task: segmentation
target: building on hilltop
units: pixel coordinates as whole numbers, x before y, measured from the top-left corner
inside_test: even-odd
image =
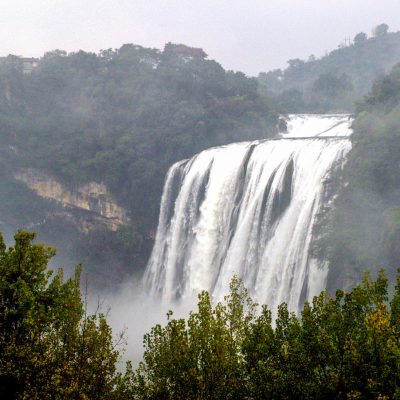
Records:
[[[0,65],[3,64],[10,64],[18,66],[22,66],[22,72],[26,74],[28,74],[32,72],[34,68],[38,67],[39,59],[37,58],[31,58],[21,57],[13,55],[9,55],[6,57],[0,57]]]

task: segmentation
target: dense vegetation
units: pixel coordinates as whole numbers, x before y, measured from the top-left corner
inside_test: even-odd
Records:
[[[31,74],[23,74],[18,58],[11,56],[0,65],[0,139],[4,163],[8,169],[2,185],[9,188],[13,173],[19,167],[41,168],[52,173],[69,187],[90,181],[104,182],[121,205],[127,208],[132,218],[132,225],[121,232],[95,232],[83,237],[74,231],[74,227],[59,218],[46,218],[49,204],[35,204],[35,210],[25,205],[23,214],[13,206],[13,202],[21,203],[16,193],[22,190],[19,186],[0,197],[0,208],[4,211],[5,221],[1,220],[3,229],[24,226],[26,218],[32,223],[40,223],[37,227],[41,236],[55,244],[71,242],[72,255],[88,264],[89,268],[96,266],[96,276],[105,272],[109,263],[117,270],[133,263],[138,267],[145,263],[152,243],[149,239],[155,229],[164,177],[171,164],[209,147],[242,140],[268,137],[276,132],[278,113],[272,101],[266,96],[259,93],[257,80],[248,78],[243,73],[226,71],[216,62],[208,59],[204,51],[181,45],[166,44],[164,51],[128,44],[119,49],[102,51],[98,54],[80,52],[68,54],[59,50],[46,53]],[[123,275],[115,272],[110,278]]]
[[[24,74],[17,57],[10,56],[0,64],[0,143],[1,147],[0,200],[0,227],[9,239],[17,226],[38,230],[40,238],[59,248],[58,260],[66,265],[83,262],[91,276],[92,285],[113,287],[135,271],[139,273],[147,261],[153,242],[164,176],[171,164],[209,147],[236,141],[266,137],[275,134],[279,111],[302,112],[351,111],[356,99],[368,92],[374,79],[400,60],[400,33],[389,33],[383,23],[370,39],[360,32],[352,44],[338,49],[319,59],[311,56],[309,61],[291,60],[286,70],[260,74],[258,79],[249,78],[239,72],[225,71],[217,62],[208,59],[204,51],[181,45],[167,44],[163,51],[127,44],[116,50],[109,49],[96,54],[81,51],[69,54],[59,50],[46,53],[31,74]],[[129,211],[133,223],[113,233],[100,228],[87,234],[80,233],[72,222],[63,216],[59,205],[39,198],[31,191],[12,177],[20,167],[38,168],[52,173],[69,187],[90,181],[102,181],[109,187],[114,198]],[[366,251],[364,255],[370,268],[388,260],[377,253],[372,260]],[[362,129],[361,124],[354,137],[355,142]],[[350,162],[347,171],[354,168]]]
[[[232,280],[230,293],[223,304],[212,305],[209,295],[205,292],[199,295],[198,311],[191,314],[187,320],[170,318],[165,327],[156,326],[145,337],[145,358],[132,378],[134,399],[290,399],[396,399],[400,396],[399,387],[400,371],[399,366],[400,278],[397,283],[396,290],[388,306],[387,279],[381,272],[375,282],[366,275],[362,283],[348,293],[338,290],[333,298],[322,293],[310,304],[306,304],[300,316],[296,316],[288,311],[286,304],[280,305],[274,324],[271,312],[264,306],[260,314],[255,313],[255,306],[238,280]]]
[[[20,230],[15,236],[15,245],[7,249],[0,235],[0,393],[2,399],[107,399],[114,390],[118,377],[115,369],[119,354],[112,339],[111,331],[103,314],[87,315],[80,291],[80,271],[78,267],[75,277],[65,281],[61,270],[50,279],[52,273],[47,270],[49,260],[54,254],[54,250],[39,244],[33,244],[34,234]]]
[[[353,146],[344,169],[344,185],[335,202],[335,207],[324,222],[327,234],[320,244],[324,257],[328,257],[331,265],[330,280],[332,288],[350,285],[358,281],[365,269],[373,271],[379,265],[386,267],[390,276],[394,277],[395,271],[400,264],[399,242],[400,238],[400,177],[398,172],[400,165],[400,64],[393,68],[390,74],[375,82],[373,89],[358,106],[358,110],[354,124],[354,133],[351,138]]]
[[[388,27],[385,23],[375,27],[372,37],[368,38],[366,34],[361,32],[355,36],[351,43],[341,44],[339,48],[318,59],[312,54],[307,61],[296,59],[288,60],[289,67],[283,71],[279,69],[265,73],[261,73],[258,78],[264,91],[277,95],[277,101],[290,112],[310,112],[314,113],[329,112],[346,112],[354,110],[354,102],[368,93],[376,79],[390,71],[394,64],[400,62],[400,32],[388,33]]]
[[[272,323],[273,313],[265,307],[257,308],[238,279],[232,279],[229,294],[222,303],[213,305],[207,291],[199,295],[198,309],[186,319],[174,319],[171,311],[166,326],[156,325],[144,338],[145,351],[142,362],[135,371],[128,362],[126,372],[118,373],[115,369],[119,354],[104,316],[86,314],[79,287],[79,270],[75,278],[64,282],[61,270],[51,279],[51,273],[46,271],[47,262],[54,253],[52,249],[32,243],[35,234],[19,231],[15,236],[15,246],[7,248],[0,239],[0,386],[2,399],[192,399],[397,399],[400,395],[400,273],[394,291],[389,300],[387,279],[382,271],[374,282],[367,274],[360,284],[347,293],[339,289],[333,298],[323,292],[303,308],[300,317],[290,313],[285,303],[280,306]]]

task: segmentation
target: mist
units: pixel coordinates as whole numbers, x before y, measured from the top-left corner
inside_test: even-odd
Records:
[[[101,295],[98,299],[94,293],[89,301],[89,311],[95,312],[99,306],[99,312],[104,312],[107,316],[107,320],[112,328],[115,341],[118,342],[121,333],[123,333],[124,341],[120,348],[122,356],[119,367],[123,368],[126,361],[131,361],[135,368],[141,360],[144,352],[143,339],[144,335],[150,332],[152,327],[158,324],[163,325],[167,325],[167,312],[173,311],[172,319],[188,318],[190,311],[196,311],[197,297],[197,293],[193,293],[193,296],[180,299],[175,301],[163,299],[153,294],[149,293],[149,288],[144,287],[140,279],[124,284],[117,293]]]

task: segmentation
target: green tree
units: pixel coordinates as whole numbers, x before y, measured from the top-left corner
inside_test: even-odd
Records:
[[[19,230],[15,236],[15,245],[7,249],[0,235],[0,352],[2,356],[0,360],[0,385],[4,398],[21,399],[109,399],[113,391],[117,378],[115,367],[119,354],[114,345],[110,328],[103,315],[87,315],[80,295],[80,267],[76,272],[75,277],[64,282],[61,269],[51,280],[52,272],[47,270],[48,262],[55,253],[54,249],[38,244],[33,244],[35,234]]]
[[[321,74],[318,78],[314,83],[313,90],[317,95],[328,98],[334,98],[347,91],[352,90],[352,85],[351,80],[349,76],[345,74],[339,77],[332,74]]]
[[[359,32],[361,33],[356,34],[354,38],[354,43],[355,45],[359,45],[367,41],[367,35],[363,32]]]
[[[388,32],[388,27],[384,25],[377,31],[381,33],[368,39],[366,34],[361,32],[354,36],[354,46],[341,46],[337,49],[329,52],[315,61],[312,57],[306,61],[295,59],[289,61],[289,66],[282,71],[278,70],[259,74],[260,91],[276,95],[287,93],[295,90],[299,91],[304,99],[303,103],[298,103],[297,107],[299,111],[293,108],[293,101],[288,95],[281,99],[284,107],[291,112],[320,112],[324,113],[339,112],[353,112],[355,108],[355,102],[367,94],[370,90],[375,80],[391,69],[400,59],[400,32]],[[336,102],[320,101],[314,98],[314,83],[322,76],[328,74],[339,77],[344,74],[348,76],[353,86],[353,90],[347,92],[345,96]]]
[[[376,37],[382,36],[387,34],[389,29],[389,26],[385,23],[381,23],[383,24],[380,24],[373,29],[373,35]]]
[[[188,319],[171,320],[171,312],[166,327],[158,325],[144,338],[145,352],[143,361],[136,372],[129,370],[125,380],[125,397],[136,399],[244,399],[380,399],[399,398],[400,354],[398,322],[399,318],[400,272],[394,294],[389,303],[388,280],[382,270],[374,281],[367,273],[361,283],[348,292],[339,289],[333,297],[324,292],[305,305],[299,316],[290,312],[286,304],[280,304],[274,322],[271,311],[264,305],[260,313],[255,313],[255,305],[249,298],[240,281],[236,278],[232,280],[230,295],[213,307],[207,292],[200,293],[197,312],[191,313]]]
[[[247,292],[239,280],[235,277],[231,283],[231,290],[224,303],[219,303],[213,307],[209,294],[203,291],[199,296],[198,311],[191,313],[187,321],[183,319],[172,319],[172,312],[168,314],[168,324],[164,327],[158,325],[153,328],[150,333],[145,335],[144,341],[145,351],[143,359],[133,379],[135,388],[134,392],[138,394],[137,398],[156,399],[219,399],[244,398],[246,393],[246,378],[243,372],[244,359],[241,349],[241,345],[246,335],[248,325],[254,316],[254,305],[248,297]]]
[[[22,74],[20,59],[14,57],[0,66],[0,141],[3,145],[2,158],[12,171],[7,181],[3,177],[1,186],[17,185],[11,175],[20,167],[43,169],[72,189],[79,185],[93,181],[104,182],[116,201],[129,212],[136,235],[134,242],[127,237],[109,231],[84,235],[72,223],[59,215],[28,217],[29,207],[17,211],[16,207],[22,201],[0,201],[0,207],[8,218],[13,215],[12,227],[38,223],[39,236],[59,247],[59,256],[69,257],[72,252],[81,261],[81,248],[85,249],[84,262],[92,283],[113,290],[132,270],[131,260],[135,259],[135,272],[140,273],[145,266],[152,246],[151,233],[156,227],[164,178],[168,169],[173,163],[189,157],[207,148],[237,141],[270,137],[275,133],[278,115],[274,101],[257,91],[258,82],[241,73],[225,71],[215,60],[209,60],[202,49],[168,43],[163,50],[151,49],[132,44],[125,44],[118,49],[102,51],[98,54],[81,51],[70,53],[58,49],[45,54],[31,74]],[[129,255],[124,257],[119,249],[130,246]],[[108,274],[110,264],[121,273]],[[75,225],[82,227],[80,214]],[[66,251],[66,242],[72,251]]]
[[[337,287],[348,287],[360,280],[364,269],[377,273],[377,266],[384,266],[389,276],[393,281],[400,262],[399,242],[400,236],[400,216],[399,212],[400,196],[400,176],[392,171],[400,164],[400,66],[396,65],[389,74],[381,78],[375,83],[372,91],[358,104],[356,117],[353,125],[352,148],[347,157],[347,162],[343,170],[343,178],[348,184],[342,186],[324,225],[327,233],[320,248],[323,249],[324,256],[329,259],[331,266],[328,279],[332,291]]]

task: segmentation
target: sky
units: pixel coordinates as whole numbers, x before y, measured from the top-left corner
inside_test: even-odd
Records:
[[[363,31],[370,35],[373,27],[384,22],[388,24],[391,32],[400,30],[400,0],[185,0],[0,0],[0,56],[11,54],[37,57],[50,50],[61,49],[69,52],[81,50],[97,52],[101,49],[118,48],[125,43],[133,43],[148,47],[162,48],[166,42],[180,43],[203,48],[211,59],[218,61],[224,68],[242,71],[249,75],[256,75],[260,72],[285,67],[287,60],[295,58],[307,59],[311,53],[319,57],[334,49],[347,38],[352,38],[359,32]]]

